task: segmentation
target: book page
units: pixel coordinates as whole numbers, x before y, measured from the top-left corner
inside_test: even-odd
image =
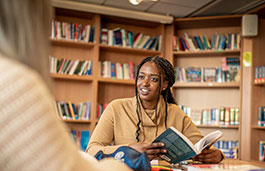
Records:
[[[217,130],[218,131],[215,131],[207,135],[198,142],[195,145],[196,149],[200,152],[207,147],[209,147],[220,138],[222,137],[223,133],[221,131]]]

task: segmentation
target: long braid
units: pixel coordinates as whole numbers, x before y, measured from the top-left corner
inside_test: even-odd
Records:
[[[135,91],[137,103],[137,107],[136,111],[138,119],[136,134],[136,139],[138,143],[139,141],[140,129],[140,125],[141,121],[139,113],[140,102],[139,102],[137,86],[138,78],[140,69],[144,63],[145,64],[147,62],[154,62],[156,65],[158,69],[159,73],[159,89],[156,101],[155,112],[156,123],[157,125],[157,107],[159,100],[160,96],[161,82],[161,76],[162,72],[164,75],[164,79],[168,81],[168,87],[164,90],[161,93],[165,102],[165,126],[167,129],[167,117],[168,113],[167,112],[167,103],[174,104],[176,104],[176,102],[170,89],[173,85],[175,82],[175,72],[173,67],[171,63],[167,60],[158,56],[153,56],[155,57],[150,56],[148,57],[147,57],[138,65],[136,74],[135,85]],[[156,125],[156,136],[158,130]]]

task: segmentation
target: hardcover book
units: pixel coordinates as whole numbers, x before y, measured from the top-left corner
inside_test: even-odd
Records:
[[[201,68],[197,67],[187,67],[186,70],[186,80],[189,82],[201,82]]]
[[[194,156],[200,153],[203,149],[208,148],[215,142],[220,138],[223,136],[222,132],[217,130],[207,135],[194,145],[188,138],[176,129],[174,127],[170,127],[157,137],[153,142],[163,142],[168,152],[165,154],[161,155],[161,158],[165,160],[170,163],[175,164],[187,159],[189,159]]]

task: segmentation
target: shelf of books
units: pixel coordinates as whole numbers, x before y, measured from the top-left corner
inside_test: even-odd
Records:
[[[203,134],[206,135],[216,129],[220,129],[224,134],[221,141],[230,142],[236,142],[236,148],[239,149],[240,141],[240,103],[241,95],[240,91],[241,83],[241,77],[240,73],[241,67],[241,20],[240,16],[226,16],[222,17],[206,17],[183,19],[176,19],[173,25],[166,27],[166,35],[170,34],[174,36],[165,38],[167,42],[172,42],[172,48],[166,48],[165,53],[166,57],[171,60],[175,68],[176,78],[176,82],[173,89],[177,103],[184,111],[195,123]],[[239,157],[236,153],[233,157]]]
[[[54,89],[55,103],[57,108],[58,114],[67,125],[72,136],[81,150],[85,150],[91,133],[96,123],[96,101],[95,76],[93,73],[93,68],[95,68],[95,61],[98,55],[97,38],[100,32],[95,29],[99,28],[99,16],[95,14],[57,8],[55,10],[55,16],[52,21],[51,36],[50,34],[51,49],[49,58],[50,64],[50,74],[54,82]]]
[[[100,44],[99,46],[100,50],[98,62],[98,91],[98,108],[97,113],[98,119],[105,107],[99,107],[101,106],[105,106],[113,100],[118,98],[133,97],[135,94],[134,84],[135,80],[135,74],[137,67],[141,60],[148,56],[162,55],[164,50],[164,25],[159,23],[147,22],[132,19],[128,20],[121,17],[112,17],[101,15]]]
[[[264,43],[265,37],[265,19],[259,19],[259,32],[258,36],[246,41],[251,41],[250,46],[252,50],[245,52],[249,54],[249,52],[253,54],[252,60],[252,64],[250,67],[252,71],[250,79],[251,79],[250,87],[251,99],[250,107],[251,119],[251,128],[250,137],[251,147],[250,145],[251,153],[251,160],[261,161],[264,162],[265,160],[265,153],[264,155],[265,149],[265,95],[265,60],[264,56],[265,52],[264,48],[265,42]]]
[[[75,140],[80,144],[80,136],[83,131],[90,131],[87,135],[91,134],[108,103],[117,98],[133,97],[135,94],[134,84],[136,67],[144,57],[158,55],[163,57],[164,47],[164,25],[159,23],[130,19],[130,20],[120,17],[108,16],[66,9],[55,8],[55,17],[52,22],[52,27],[50,39],[51,45],[51,50],[49,58],[50,62],[50,74],[54,82],[55,103],[58,111],[58,114],[69,127]]]

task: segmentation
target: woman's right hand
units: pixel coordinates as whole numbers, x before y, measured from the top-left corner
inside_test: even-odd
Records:
[[[154,159],[159,157],[162,154],[167,153],[167,150],[162,148],[165,146],[164,145],[163,143],[150,143],[152,144],[144,143],[136,143],[132,144],[129,144],[129,148],[130,147],[136,150],[137,151],[143,153],[141,152],[146,152],[146,153],[148,156],[150,161]]]

